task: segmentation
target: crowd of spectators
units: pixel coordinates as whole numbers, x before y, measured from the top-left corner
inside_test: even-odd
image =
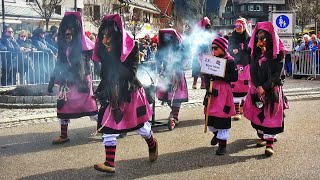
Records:
[[[46,33],[43,28],[37,28],[32,32],[32,36],[25,30],[20,30],[16,35],[13,28],[9,26],[5,26],[2,36],[0,40],[0,53],[1,85],[4,86],[20,84],[47,83],[49,80],[49,75],[51,71],[54,66],[55,61],[57,52],[57,44],[56,44],[58,28],[54,26],[51,27],[49,32]]]

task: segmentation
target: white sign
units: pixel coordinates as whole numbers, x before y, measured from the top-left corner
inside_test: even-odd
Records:
[[[294,34],[293,30],[295,29],[293,28],[294,24],[293,13],[289,12],[285,12],[283,13],[272,13],[272,22],[274,26],[276,33],[280,34],[278,35],[285,34]]]
[[[225,75],[225,71],[226,67],[227,59],[220,58],[209,55],[203,55],[202,61],[201,64],[201,72],[207,74],[213,75],[221,77],[224,77]]]
[[[284,46],[286,47],[287,51],[293,51],[293,47],[294,49],[293,44],[293,37],[280,37],[281,40]]]

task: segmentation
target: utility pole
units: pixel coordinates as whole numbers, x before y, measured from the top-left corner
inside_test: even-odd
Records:
[[[3,31],[2,31],[4,34],[5,26],[5,11],[4,4],[4,0],[2,0],[2,21]]]
[[[77,9],[77,0],[74,0],[74,10],[76,13]]]

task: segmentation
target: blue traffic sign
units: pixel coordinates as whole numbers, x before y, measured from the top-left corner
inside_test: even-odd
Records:
[[[276,19],[276,24],[278,28],[287,28],[289,26],[290,22],[288,16],[284,15],[279,15]]]

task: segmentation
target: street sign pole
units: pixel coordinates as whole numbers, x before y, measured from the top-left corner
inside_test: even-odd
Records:
[[[5,30],[5,11],[4,4],[4,0],[2,0],[2,24],[3,32],[2,30],[3,34]]]
[[[294,46],[295,42],[294,43],[295,31],[295,22],[296,20],[295,13],[291,11],[272,11],[270,15],[270,20],[273,24],[275,29],[275,31],[279,36],[283,43],[287,43],[285,44],[284,44],[288,49],[288,51],[293,51]]]

